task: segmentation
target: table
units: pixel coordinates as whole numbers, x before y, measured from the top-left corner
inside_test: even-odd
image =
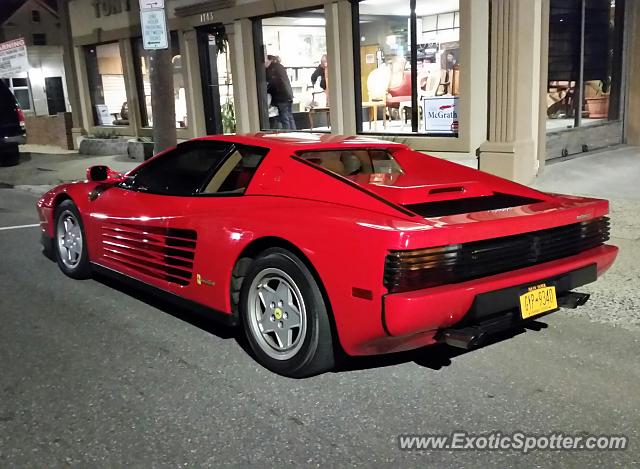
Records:
[[[314,127],[313,122],[313,115],[317,113],[326,113],[327,122],[327,126],[330,127],[330,108],[328,107],[313,107],[315,108],[310,108],[308,111],[309,125],[310,130],[313,130]]]
[[[378,106],[383,106],[383,128],[386,129],[386,101],[362,101],[362,107],[369,107],[370,111],[370,121],[369,130],[371,130],[371,122],[373,121],[375,124],[375,128],[377,131],[377,116]],[[371,110],[373,110],[373,120],[371,117]]]

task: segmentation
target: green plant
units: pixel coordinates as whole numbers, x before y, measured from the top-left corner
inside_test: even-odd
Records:
[[[223,128],[223,133],[236,133],[236,122],[234,106],[232,100],[226,100],[228,101],[221,106],[221,113]]]

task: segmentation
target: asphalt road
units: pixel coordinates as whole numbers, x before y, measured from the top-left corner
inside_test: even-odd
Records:
[[[559,312],[540,321],[541,331],[529,331],[479,350],[457,355],[452,349],[436,347],[387,357],[351,360],[338,371],[299,381],[277,376],[256,365],[235,333],[187,311],[180,310],[104,279],[73,281],[41,254],[38,228],[0,230],[0,467],[119,466],[279,466],[354,465],[370,467],[555,467],[630,466],[640,459],[640,326],[621,319],[636,314],[638,275],[630,252],[637,252],[638,237],[618,240],[624,247],[618,267],[598,282],[596,297],[580,310]],[[458,429],[471,433],[496,432],[623,434],[630,438],[626,451],[537,451],[526,455],[516,451],[399,451],[397,434],[447,434]],[[38,222],[33,206],[37,197],[25,190],[0,189],[0,228]]]

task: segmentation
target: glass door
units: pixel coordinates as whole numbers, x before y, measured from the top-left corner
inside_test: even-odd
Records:
[[[546,100],[547,159],[565,156],[616,144],[622,142],[623,89],[622,84],[623,65],[622,60],[623,42],[624,0],[550,0],[550,11],[547,94],[542,98]]]
[[[229,44],[227,40],[223,25],[207,25],[196,29],[201,77],[206,129],[207,134],[235,133],[236,129],[235,111],[233,97],[233,84],[229,53]]]

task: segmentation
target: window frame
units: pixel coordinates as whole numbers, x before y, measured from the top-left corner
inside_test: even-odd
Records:
[[[239,197],[244,196],[254,177],[270,150],[269,148],[260,146],[240,144],[240,143],[221,140],[192,140],[179,144],[174,148],[156,157],[151,159],[128,174],[124,181],[116,185],[122,189],[156,196],[171,197]],[[135,187],[135,179],[139,172],[151,165],[159,164],[158,162],[170,157],[175,156],[176,152],[188,151],[193,148],[203,148],[217,146],[229,145],[224,156],[217,162],[213,162],[205,174],[204,178],[196,190],[188,194],[173,194],[143,190]],[[255,149],[262,154],[242,192],[235,192],[229,191],[205,193],[206,192],[199,192],[206,188],[213,178],[224,165],[239,149]]]
[[[140,127],[143,129],[153,129],[153,125],[149,124],[149,120],[150,116],[146,106],[147,95],[145,91],[144,81],[142,71],[142,62],[145,52],[147,55],[150,51],[144,50],[142,35],[130,38],[133,64],[133,71],[135,79],[135,86],[138,96],[138,110],[140,117]],[[180,56],[183,64],[185,64],[185,59],[183,51],[181,50],[180,37],[180,30],[172,30],[169,32],[170,38],[170,45],[173,53],[175,48],[178,56]],[[185,79],[185,70],[183,65],[181,72],[185,86],[189,84]],[[176,126],[176,130],[182,129],[187,130],[190,126],[188,121],[184,127]],[[178,117],[176,114],[176,123]],[[151,95],[149,92],[149,99]],[[189,114],[187,108],[187,115]]]
[[[326,19],[327,11],[323,3],[313,6],[307,6],[279,11],[259,16],[251,17],[252,39],[254,55],[254,62],[256,79],[258,104],[258,122],[260,131],[287,132],[293,132],[306,133],[311,132],[315,133],[328,134],[332,133],[332,127],[329,123],[328,130],[310,129],[283,129],[271,128],[269,124],[268,108],[262,109],[264,103],[267,103],[267,94],[266,89],[262,86],[266,81],[266,70],[264,65],[266,56],[266,47],[263,36],[263,20],[272,18],[285,17],[294,17],[321,10]],[[327,25],[325,22],[325,38],[327,50],[327,55],[329,52],[329,43],[327,39]],[[328,117],[330,124],[330,113]],[[300,112],[309,112],[307,111],[297,111]]]
[[[47,37],[46,33],[32,33],[32,42],[33,46],[46,46],[47,44]],[[37,42],[36,38],[38,38]]]
[[[7,87],[11,92],[23,111],[29,112],[33,112],[33,102],[32,95],[29,78],[13,77],[8,78],[4,78],[2,79],[5,83]],[[22,91],[27,91],[29,106],[28,108],[23,107],[15,94],[15,90]],[[15,86],[14,81],[16,79],[22,79],[26,80],[26,85]]]
[[[423,132],[419,130],[420,126],[419,110],[417,65],[418,61],[417,42],[418,17],[416,13],[416,5],[418,0],[404,0],[409,3],[410,11],[408,18],[410,22],[409,33],[411,85],[411,132],[395,132],[365,131],[363,123],[362,90],[360,85],[362,74],[360,64],[360,40],[361,36],[360,19],[360,0],[351,0],[352,36],[353,52],[355,112],[356,134],[386,138],[397,136],[410,139],[428,139],[432,141],[439,140],[443,147],[450,147],[454,141],[463,147],[467,146],[467,131],[459,129],[456,133],[445,133]],[[460,31],[458,41],[462,49],[467,41],[463,39],[463,30],[461,16],[463,5],[461,4],[458,10],[443,12],[426,16],[436,16],[436,30],[455,29]],[[468,89],[462,85],[458,100],[457,110],[459,124],[468,120],[462,116],[467,112],[465,101],[471,98],[466,96]],[[437,28],[438,16],[449,13],[454,13],[452,28]],[[461,83],[465,82],[467,77],[461,68],[460,73]],[[456,27],[456,17],[458,22]],[[448,151],[458,151],[449,149]],[[458,146],[455,142],[454,146]]]
[[[88,85],[88,100],[93,123],[91,127],[102,129],[116,129],[120,130],[124,129],[131,128],[131,119],[129,119],[129,124],[101,124],[96,107],[94,92],[91,88],[92,83],[94,78],[99,78],[102,83],[102,76],[99,72],[99,68],[97,58],[97,48],[102,46],[114,44],[118,46],[119,55],[123,73],[122,74],[125,85],[125,92],[126,102],[129,103],[131,99],[127,85],[126,58],[123,52],[123,45],[121,40],[114,40],[110,41],[87,44],[82,46],[84,77]],[[89,70],[90,65],[88,60],[91,48],[95,50],[96,62],[96,73],[94,77],[93,72]],[[102,87],[103,96],[104,98],[104,87]]]

